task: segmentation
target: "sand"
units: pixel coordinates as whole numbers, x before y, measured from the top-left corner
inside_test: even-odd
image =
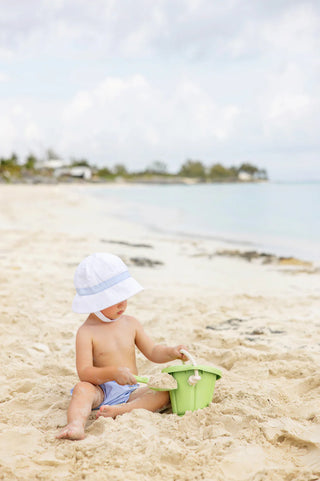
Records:
[[[267,265],[239,258],[216,256],[215,251],[226,247],[210,240],[176,238],[153,232],[112,215],[112,205],[106,206],[86,194],[96,186],[50,185],[0,185],[1,329],[0,440],[0,480],[39,480],[167,480],[308,481],[320,479],[320,417],[319,413],[320,373],[319,271],[303,269],[299,266]],[[137,410],[116,418],[89,418],[86,439],[79,441],[57,440],[54,435],[65,423],[71,388],[77,381],[74,347],[75,332],[85,317],[71,312],[74,269],[83,257],[95,251],[108,251],[121,256],[129,264],[131,272],[147,289],[130,300],[127,312],[140,320],[149,334],[159,343],[185,344],[199,364],[214,366],[222,370],[222,378],[217,381],[212,404],[204,409],[178,416],[169,412],[163,414]],[[165,366],[153,364],[138,353],[139,375],[156,375]],[[131,260],[138,257],[160,262],[152,267],[152,262],[139,266]]]
[[[162,390],[173,390],[177,389],[177,381],[172,375],[165,373],[162,373],[150,376],[148,382],[148,386],[151,388],[156,388]]]

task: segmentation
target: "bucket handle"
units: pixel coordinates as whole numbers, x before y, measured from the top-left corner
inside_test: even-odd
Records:
[[[189,385],[193,385],[197,384],[197,382],[201,380],[201,377],[197,369],[194,370],[194,375],[190,376],[188,380]],[[191,354],[187,351],[185,349],[181,349],[180,352],[186,356],[193,366],[196,366],[196,364],[195,360]]]
[[[196,364],[195,360],[191,354],[186,350],[185,349],[181,349],[180,352],[181,353],[185,355],[192,364],[192,365],[196,366]]]

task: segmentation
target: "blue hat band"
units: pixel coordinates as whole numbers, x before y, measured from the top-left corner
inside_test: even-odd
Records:
[[[82,296],[86,296],[96,294],[105,290],[125,280],[130,277],[131,277],[129,271],[125,270],[127,271],[125,271],[102,282],[96,285],[91,287],[81,288],[76,288],[76,291],[78,295]]]

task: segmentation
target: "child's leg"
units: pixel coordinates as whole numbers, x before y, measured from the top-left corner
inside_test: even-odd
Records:
[[[147,387],[143,387],[137,389],[131,393],[129,399],[127,403],[116,405],[103,405],[98,412],[97,417],[101,416],[108,417],[115,417],[119,415],[124,413],[129,412],[135,409],[144,409],[149,410],[154,412],[166,406],[169,402],[169,393],[166,391],[158,391],[152,390]]]
[[[87,382],[79,382],[74,388],[67,415],[67,419],[68,423],[66,427],[62,429],[56,437],[58,438],[77,439],[83,439],[85,435],[84,430],[85,424],[93,407],[99,406],[103,400],[104,396],[103,391],[99,387]]]

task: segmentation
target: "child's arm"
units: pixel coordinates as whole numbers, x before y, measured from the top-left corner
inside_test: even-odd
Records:
[[[142,326],[137,320],[136,323],[136,334],[135,341],[136,345],[140,351],[144,354],[146,358],[156,363],[162,363],[171,361],[176,359],[180,359],[187,362],[187,358],[179,351],[182,349],[188,350],[184,345],[171,346],[167,346],[159,344],[155,344],[153,340],[147,335]]]
[[[135,378],[127,367],[107,366],[109,367],[96,367],[93,365],[92,344],[92,339],[90,334],[84,329],[79,328],[76,339],[76,364],[78,375],[80,380],[89,382],[93,384],[98,385],[108,381],[115,380],[117,383],[122,385],[127,384],[135,384],[136,380]]]

